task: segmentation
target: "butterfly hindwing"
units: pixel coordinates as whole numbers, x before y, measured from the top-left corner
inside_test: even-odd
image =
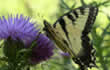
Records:
[[[95,62],[95,58],[94,53],[95,55],[95,50],[90,42],[90,40],[88,36],[89,32],[90,32],[93,25],[95,21],[98,10],[96,7],[80,7],[78,8],[73,10],[65,14],[58,19],[53,25],[53,27],[48,28],[49,27],[45,26],[45,30],[47,28],[46,32],[48,36],[49,34],[49,38],[50,36],[51,38],[58,46],[62,51],[67,52],[70,54],[75,62],[75,63],[79,64],[82,70],[83,70],[88,67],[91,67],[89,68],[96,66]],[[52,31],[49,31],[50,30]],[[52,33],[53,32],[55,33]]]

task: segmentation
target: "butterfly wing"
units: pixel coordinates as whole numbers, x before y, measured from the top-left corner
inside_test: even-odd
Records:
[[[52,41],[53,39],[54,41],[62,51],[67,52],[73,57],[75,57],[72,59],[76,62],[75,63],[79,64],[82,70],[83,70],[88,67],[90,67],[90,68],[97,65],[95,63],[95,58],[94,53],[95,55],[95,50],[90,42],[90,40],[88,36],[89,31],[90,32],[96,18],[96,17],[98,10],[96,7],[82,7],[75,9],[65,14],[58,19],[53,26],[52,28],[51,25],[49,29],[45,24],[45,29],[48,29],[44,31],[46,31],[48,36],[51,37]]]
[[[59,31],[59,33],[61,33],[63,37],[68,44],[69,45],[68,48],[72,49],[72,54],[73,52],[75,57],[76,55],[76,59],[73,60],[80,65],[82,67],[89,67],[96,66],[95,63],[95,58],[94,53],[95,55],[95,50],[90,42],[90,40],[88,36],[89,31],[90,32],[96,18],[96,17],[98,10],[96,7],[91,7],[83,8],[85,7],[81,7],[79,8],[78,8],[67,13],[57,20],[55,24],[53,26],[55,29]]]
[[[43,30],[44,30],[47,36],[56,43],[59,48],[64,52],[68,52],[68,49],[67,51],[68,47],[66,46],[69,46],[67,42],[65,40],[61,35],[61,33],[57,32],[48,22],[44,20],[44,26],[45,26]]]

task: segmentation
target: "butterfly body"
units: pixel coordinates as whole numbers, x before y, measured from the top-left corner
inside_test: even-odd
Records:
[[[92,45],[92,43],[90,43],[90,40],[88,36],[89,32],[90,32],[96,18],[96,17],[98,10],[96,7],[82,7],[75,9],[65,14],[58,19],[53,25],[52,27],[48,22],[45,21],[44,24],[44,30],[49,38],[54,41],[59,48],[64,52],[68,52],[71,56],[74,62],[78,64],[80,65],[78,66],[80,66],[82,70],[84,70],[88,67],[94,67],[96,66],[95,62],[95,58],[96,60],[94,53],[95,55],[95,50]]]

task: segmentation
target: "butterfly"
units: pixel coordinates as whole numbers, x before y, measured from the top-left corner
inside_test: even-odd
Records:
[[[93,44],[91,42],[89,37],[88,36],[88,35],[91,31],[93,25],[95,21],[96,17],[98,13],[98,9],[99,8],[90,6],[88,7],[80,7],[72,10],[66,13],[62,16],[52,25],[50,25],[45,19],[44,22],[44,27],[43,31],[44,30],[46,35],[60,48],[63,52],[69,53],[73,61],[80,66],[81,70],[85,70],[89,68],[96,67],[97,67],[96,63],[95,62],[96,59],[95,54],[96,50],[93,48]]]

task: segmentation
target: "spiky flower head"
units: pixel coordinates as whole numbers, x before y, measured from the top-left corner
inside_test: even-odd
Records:
[[[18,16],[20,15],[12,16],[13,15],[9,16],[8,16],[7,20],[4,16],[0,18],[0,40],[4,40],[8,40],[8,39],[13,42],[12,40],[18,40],[23,41],[23,42],[26,47],[27,45],[29,49],[30,48],[27,44],[31,45],[29,44],[31,44],[33,40],[35,40],[39,33],[39,31],[38,26],[33,25],[36,23],[30,21],[30,17],[26,17],[22,15]],[[41,61],[46,60],[52,56],[53,54],[53,46],[54,46],[53,44],[45,35],[41,34],[40,33],[39,37],[36,42],[38,44],[33,48],[32,49],[32,56],[30,57],[30,61],[34,64],[39,63]],[[14,46],[5,45],[7,47],[3,49],[7,50],[6,51],[6,54],[8,54],[10,53],[10,49],[14,48],[12,47]],[[17,51],[15,51],[14,51],[10,54],[13,55],[11,54]],[[9,57],[11,55],[8,55],[8,56]],[[9,41],[5,42],[7,43]],[[15,46],[16,44],[13,45]],[[22,47],[21,45],[20,47]]]
[[[1,18],[0,19],[0,39],[8,39],[6,38],[10,37],[14,39],[17,39],[18,38],[22,40],[30,40],[34,39],[37,34],[39,30],[40,29],[36,30],[36,26],[35,28],[33,22],[30,22],[30,18],[29,17],[25,17],[22,15],[18,16],[17,14],[15,17],[9,16],[7,20],[4,16]]]
[[[50,41],[52,40],[47,39],[49,38],[45,36],[46,35],[40,34],[39,39],[38,37],[37,44],[38,44],[37,47],[35,47],[33,48],[31,57],[30,62],[32,64],[37,64],[42,61],[49,59],[53,54],[54,44]]]

